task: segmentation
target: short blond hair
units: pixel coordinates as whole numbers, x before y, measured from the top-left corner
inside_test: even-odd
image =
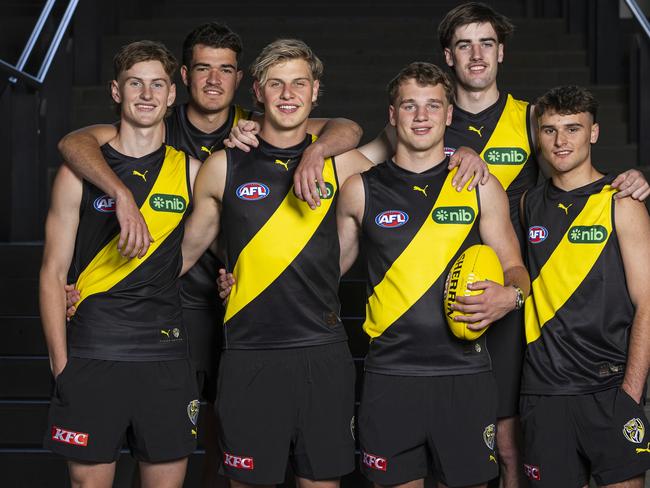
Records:
[[[307,44],[300,40],[294,39],[279,39],[265,46],[252,64],[250,70],[252,77],[262,86],[267,80],[267,74],[269,69],[276,64],[295,59],[304,59],[309,65],[313,80],[320,80],[323,74],[323,63],[315,54]]]

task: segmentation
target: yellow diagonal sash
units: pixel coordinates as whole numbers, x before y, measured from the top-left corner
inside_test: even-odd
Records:
[[[321,198],[321,205],[314,210],[310,209],[309,205],[296,197],[292,186],[282,202],[269,219],[247,244],[241,252],[233,269],[233,273],[237,280],[231,291],[226,308],[224,323],[229,320],[250,303],[270,285],[296,258],[305,247],[324,219],[332,204],[337,188],[333,159],[329,158],[324,162],[323,179],[332,185],[332,198]]]
[[[384,277],[374,288],[366,306],[366,320],[363,326],[366,333],[373,339],[379,336],[415,304],[439,278],[467,237],[474,223],[460,224],[438,223],[433,220],[431,213],[408,245],[389,268]],[[478,217],[478,203],[475,191],[470,193],[465,190],[457,192],[451,183],[455,170],[448,174],[441,191],[432,209],[443,207],[471,207],[474,211],[475,218]]]
[[[489,165],[489,170],[499,181],[506,190],[521,171],[525,162],[530,154],[530,148],[526,129],[527,125],[526,119],[528,116],[526,103],[515,100],[511,95],[508,95],[504,109],[500,118],[488,142],[480,155]],[[523,149],[526,153],[526,159],[520,164],[498,164],[490,163],[489,157],[486,160],[486,153],[495,148],[510,148],[508,149],[518,148]]]
[[[611,198],[615,191],[607,184],[600,193],[590,196],[585,206],[569,227],[559,244],[542,267],[538,276],[531,285],[531,293],[525,302],[525,326],[527,343],[531,343],[539,338],[541,334],[541,328],[547,323],[575,292],[592,268],[603,250],[612,232]],[[578,226],[590,226],[598,224],[607,230],[607,236],[603,242],[574,244],[569,241],[571,228]]]
[[[165,212],[153,210],[149,202],[151,197],[156,194],[181,196],[184,200],[186,211],[189,200],[187,184],[186,157],[184,153],[167,146],[165,157],[161,170],[149,194],[140,208],[142,214],[154,240],[143,258],[126,258],[121,256],[116,248],[119,238],[119,233],[99,251],[80,275],[77,281],[76,286],[80,293],[80,300],[76,303],[77,308],[85,298],[94,294],[107,291],[126,277],[148,259],[180,223],[183,217],[184,212]]]
[[[235,114],[233,120],[232,127],[234,128],[237,124],[240,119],[246,119],[246,120],[250,119],[251,112],[241,108],[240,106],[236,105],[235,108]]]

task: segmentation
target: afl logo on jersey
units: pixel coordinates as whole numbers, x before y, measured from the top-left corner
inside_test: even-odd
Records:
[[[399,210],[389,210],[382,212],[375,217],[375,223],[379,226],[385,228],[393,228],[400,227],[408,221],[409,217],[407,213]]]
[[[548,231],[545,227],[541,226],[531,226],[529,229],[529,241],[534,244],[540,243],[545,240],[548,236]]]
[[[96,210],[103,213],[114,213],[116,209],[115,200],[107,195],[102,195],[94,200],[93,205]]]
[[[444,149],[445,156],[450,157],[455,153],[456,149],[456,148],[449,147],[445,146]]]
[[[237,197],[243,200],[252,201],[260,200],[265,198],[269,195],[270,191],[268,186],[262,183],[256,182],[250,182],[241,185],[237,188],[236,193]]]

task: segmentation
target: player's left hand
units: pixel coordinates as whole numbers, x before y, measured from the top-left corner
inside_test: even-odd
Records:
[[[249,152],[251,147],[256,147],[260,144],[256,136],[260,131],[260,126],[256,121],[242,119],[238,121],[237,125],[233,127],[229,136],[229,137],[224,140],[225,147],[232,148],[237,147],[245,152]]]
[[[70,321],[71,317],[75,314],[76,310],[75,304],[80,300],[80,294],[79,290],[75,288],[75,284],[65,284],[64,288],[66,295],[66,320]]]
[[[621,386],[621,387],[636,403],[640,405],[642,397],[642,391],[636,391],[628,384],[624,381],[623,382]]]
[[[483,289],[483,293],[472,296],[457,295],[456,299],[456,303],[451,306],[453,310],[472,315],[467,316],[459,315],[453,318],[460,322],[466,322],[470,330],[481,330],[504,316],[515,308],[517,291],[511,286],[503,286],[491,281],[480,281],[468,285],[468,289],[474,291]]]
[[[233,274],[228,272],[223,268],[219,269],[219,275],[217,279],[217,284],[219,293],[219,297],[223,300],[224,305],[226,304],[233,285],[235,284],[235,279]]]
[[[312,210],[320,205],[320,194],[325,195],[327,191],[324,180],[322,175],[324,167],[324,156],[321,147],[317,142],[315,142],[305,149],[299,164],[294,174],[294,192],[298,198],[306,202]]]
[[[612,183],[611,186],[619,190],[619,192],[613,197],[617,199],[624,198],[629,196],[638,201],[644,201],[650,194],[650,186],[643,173],[635,169],[630,169],[617,176]]]
[[[452,181],[453,186],[460,192],[468,181],[472,180],[468,186],[468,191],[473,190],[477,184],[486,184],[489,179],[489,171],[488,166],[475,151],[470,148],[464,146],[457,149],[450,158],[448,169],[451,170],[458,166],[458,170]]]

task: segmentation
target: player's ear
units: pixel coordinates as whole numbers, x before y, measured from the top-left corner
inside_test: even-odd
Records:
[[[187,66],[186,65],[182,65],[180,69],[180,72],[183,83],[185,86],[189,86],[189,70]]]
[[[498,46],[498,55],[497,59],[498,63],[501,63],[503,61],[504,53],[504,45],[503,43],[499,43]]]
[[[313,103],[317,101],[320,87],[320,83],[319,80],[315,80],[313,83],[312,92],[312,101]]]
[[[167,102],[167,107],[171,107],[173,104],[175,100],[176,96],[176,84],[172,82],[170,86],[169,95],[168,93]]]
[[[446,122],[446,126],[450,126],[452,121],[453,113],[453,104],[449,103],[447,109],[447,115]]]
[[[593,123],[591,129],[590,140],[591,144],[595,144],[597,141],[599,137],[599,124],[597,123]]]
[[[453,67],[454,65],[452,53],[450,48],[444,48],[444,55],[446,64],[450,67]]]
[[[239,84],[241,81],[243,77],[243,71],[241,70],[237,70],[236,77],[236,83],[235,88],[238,88]]]
[[[396,109],[393,104],[389,105],[389,122],[391,126],[395,127],[396,125],[396,119],[395,115]]]
[[[262,104],[264,103],[262,93],[261,86],[258,80],[253,81],[253,92],[257,101],[258,102]]]
[[[110,85],[111,95],[115,103],[120,104],[122,100],[121,99],[121,95],[119,87],[117,80],[112,80]]]

